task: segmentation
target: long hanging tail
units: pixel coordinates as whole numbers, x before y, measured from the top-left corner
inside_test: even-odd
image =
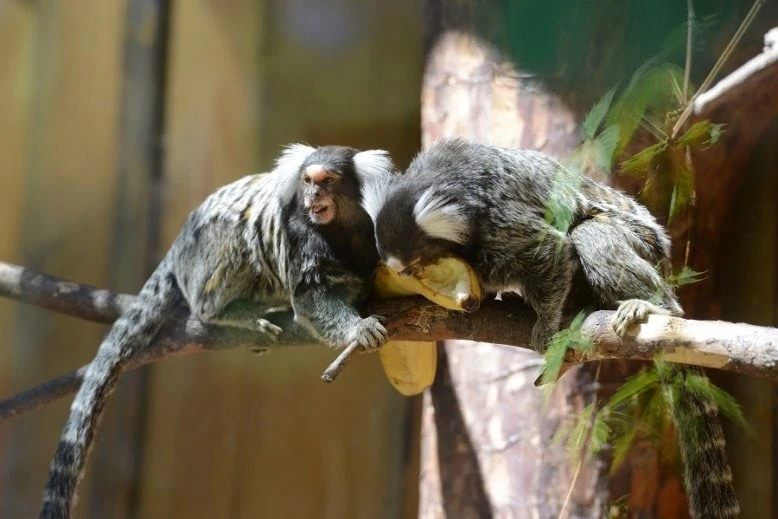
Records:
[[[44,493],[43,504],[40,519],[66,519],[70,517],[75,503],[76,489],[82,477],[86,460],[93,442],[94,435],[107,400],[115,386],[122,367],[132,356],[150,343],[163,325],[172,308],[178,304],[180,297],[175,281],[163,262],[145,284],[133,305],[116,321],[99,348],[85,375],[81,386],[71,406],[71,413],[63,429],[56,452],[52,461]]]
[[[719,420],[717,406],[707,396],[697,389],[698,385],[708,381],[700,368],[676,367],[669,366],[659,370],[663,385],[667,394],[674,423],[677,430],[680,450],[685,467],[685,481],[689,502],[690,515],[694,519],[729,519],[739,517],[739,506],[732,482],[732,473],[726,457],[724,433]],[[689,381],[696,377],[698,381]]]
[[[672,315],[683,315],[683,311],[671,287],[656,267],[668,267],[670,240],[662,227],[642,207],[639,211],[622,210],[615,205],[607,209],[584,220],[570,230],[570,239],[577,253],[583,274],[600,303],[610,307],[618,306],[614,318],[614,328],[624,330],[633,322],[642,320],[648,313],[664,313]],[[708,381],[701,369],[669,365],[659,370],[666,390],[685,468],[684,476],[691,516],[695,519],[728,519],[738,517],[739,506],[732,482],[732,474],[726,456],[724,435],[715,403],[698,388]]]

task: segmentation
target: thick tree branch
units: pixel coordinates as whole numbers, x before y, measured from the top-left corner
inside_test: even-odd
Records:
[[[611,311],[596,311],[584,321],[583,332],[592,339],[595,349],[585,357],[580,352],[569,352],[567,360],[571,364],[594,360],[623,358],[649,360],[660,354],[670,361],[720,369],[774,379],[778,379],[778,329],[718,321],[698,321],[662,316],[651,316],[646,323],[634,327],[625,339],[618,337],[610,327]],[[387,317],[387,327],[393,339],[422,341],[458,339],[522,346],[528,344],[534,313],[517,299],[484,302],[480,310],[472,314],[450,312],[420,298],[405,298],[398,300],[375,303],[370,311]],[[306,330],[294,323],[292,313],[280,313],[266,316],[285,330],[275,343],[247,331],[209,326],[190,318],[185,307],[173,314],[153,344],[131,361],[127,370],[170,356],[214,350],[322,346]],[[0,293],[18,300],[78,317],[110,323],[134,297],[60,280],[19,267],[0,263]],[[75,391],[82,380],[85,367],[4,401],[0,401],[0,422]]]

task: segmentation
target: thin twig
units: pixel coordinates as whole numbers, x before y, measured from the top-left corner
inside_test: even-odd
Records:
[[[353,356],[359,348],[359,343],[355,342],[347,346],[325,370],[320,378],[327,383],[332,383],[350,361]]]
[[[595,393],[592,404],[592,409],[590,416],[589,426],[587,429],[587,435],[581,450],[582,453],[575,470],[567,493],[558,517],[558,519],[563,519],[566,515],[570,500],[584,463],[586,456],[586,452],[591,441],[597,414],[597,393]],[[594,377],[595,384],[598,382],[601,367],[600,363],[596,369]]]
[[[705,92],[714,80],[740,40],[747,29],[753,21],[765,0],[756,0],[741,24],[703,82],[689,101],[673,127],[670,138],[671,140],[675,139],[680,131],[685,125],[693,110],[694,105],[694,101],[701,93]]]
[[[688,101],[687,97],[691,71],[693,44],[693,30],[695,22],[695,15],[693,5],[693,0],[687,0],[687,35],[686,58],[684,71],[683,96],[684,101]]]

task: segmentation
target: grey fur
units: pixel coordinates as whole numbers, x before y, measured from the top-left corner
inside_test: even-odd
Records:
[[[254,299],[264,308],[293,305],[296,319],[329,344],[340,348],[354,342],[367,349],[380,347],[388,333],[377,316],[361,317],[353,304],[367,296],[377,258],[372,222],[360,205],[362,191],[394,174],[394,168],[386,152],[377,149],[363,152],[345,147],[292,145],[280,156],[273,172],[244,177],[217,190],[190,214],[177,238],[126,314],[117,321],[103,341],[72,404],[70,417],[65,425],[50,470],[40,518],[59,519],[71,517],[77,489],[104,405],[125,362],[151,343],[172,308],[186,302],[194,316],[207,324],[246,327],[274,338],[282,330],[257,314],[247,315],[230,304],[241,299]],[[335,193],[336,219],[325,225],[315,224],[307,208],[311,200],[329,192]],[[302,171],[309,165],[322,165],[326,170],[341,173],[335,186],[302,183]]]
[[[531,335],[531,347],[542,352],[560,325],[563,308],[576,279],[582,279],[596,306],[616,309],[613,321],[614,330],[623,336],[631,325],[645,319],[649,313],[684,315],[671,286],[663,278],[669,266],[670,238],[644,206],[619,191],[576,174],[551,157],[536,151],[495,147],[457,139],[446,139],[436,143],[413,160],[404,176],[393,178],[370,195],[368,211],[374,220],[379,254],[386,264],[411,272],[445,255],[456,254],[472,264],[486,292],[519,291],[538,316]],[[720,475],[688,475],[706,462],[695,461],[693,457],[710,455],[710,450],[691,449],[681,441],[687,463],[687,478],[715,478]],[[715,455],[725,460],[721,428],[717,421],[706,441],[720,448]],[[716,489],[728,493],[723,502],[737,503],[731,486],[721,484]],[[731,517],[731,505],[708,517]],[[701,486],[689,485],[688,492],[702,492]],[[705,499],[697,495],[690,498],[693,506]],[[546,217],[550,214],[557,215],[556,221]]]

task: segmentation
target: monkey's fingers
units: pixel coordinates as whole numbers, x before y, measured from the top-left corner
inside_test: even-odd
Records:
[[[274,342],[278,340],[279,335],[283,332],[282,328],[267,320],[263,318],[258,318],[254,323],[257,331],[265,335]]]
[[[359,342],[354,341],[341,351],[341,352],[331,364],[326,368],[321,377],[324,382],[329,383],[333,382],[344,368],[350,361],[353,355],[361,346]]]

